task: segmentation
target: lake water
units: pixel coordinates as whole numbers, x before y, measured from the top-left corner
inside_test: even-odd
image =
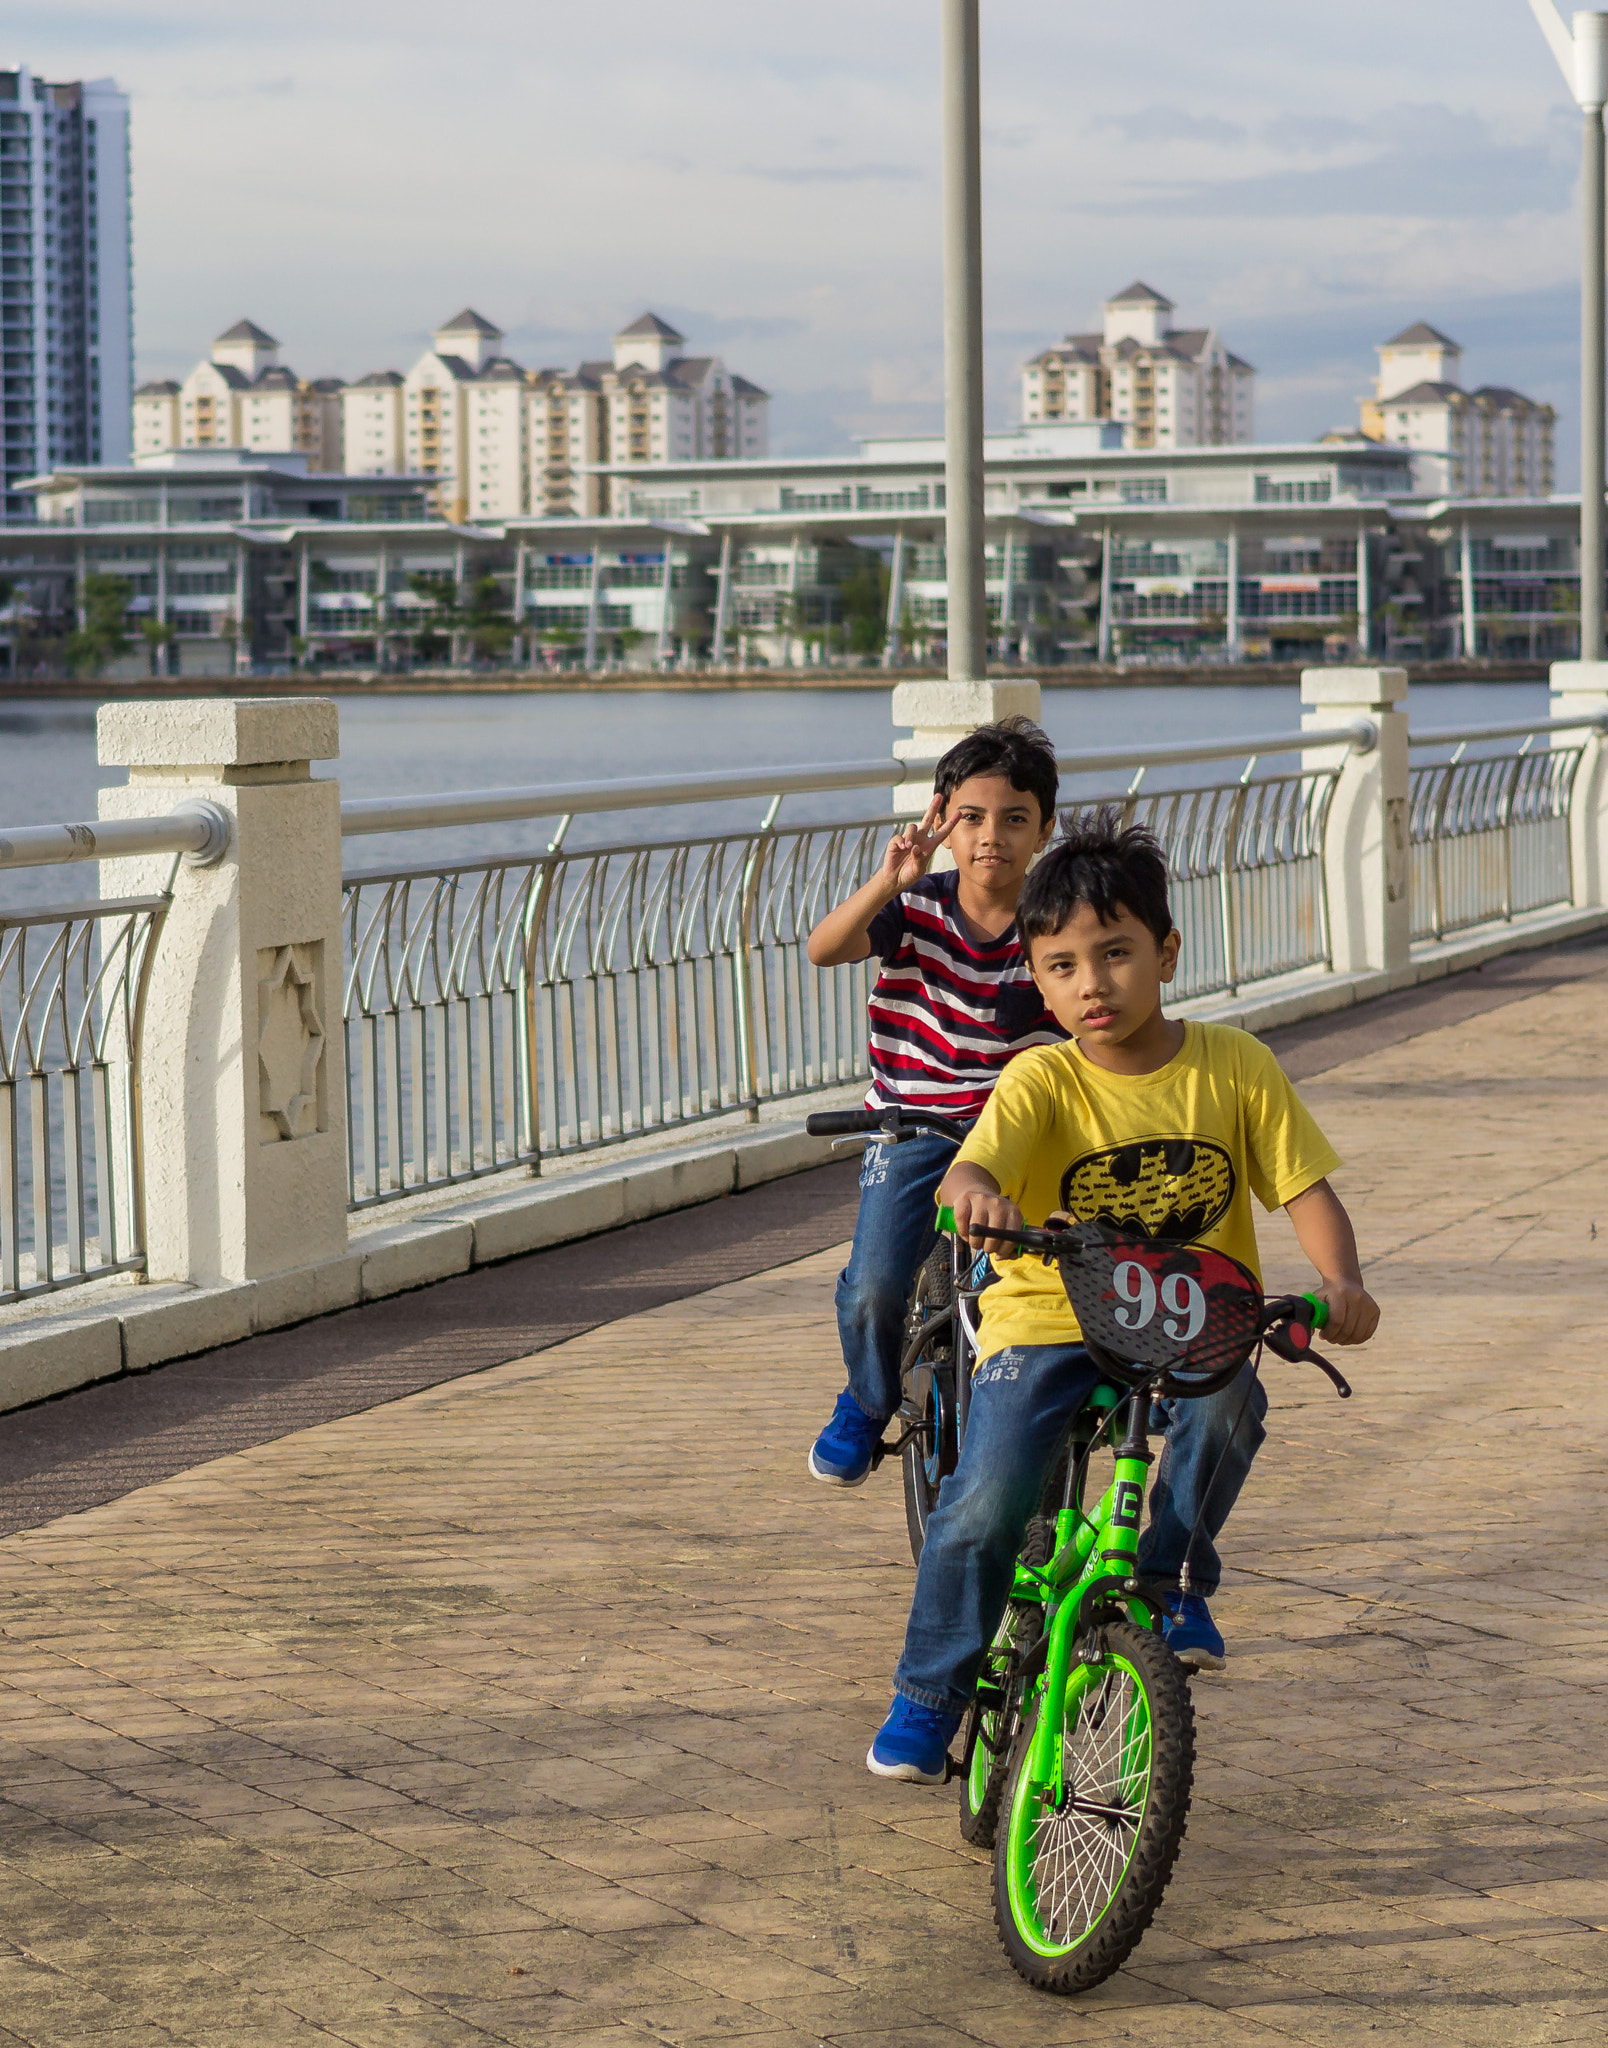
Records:
[[[377,796],[621,777],[756,765],[826,762],[886,755],[894,737],[886,691],[766,691],[692,693],[624,689],[499,696],[385,694],[340,698],[342,760],[315,772],[338,773],[346,795]],[[1043,722],[1062,750],[1290,731],[1299,725],[1299,695],[1295,687],[1156,684],[1120,687],[1045,689]],[[124,771],[96,765],[93,704],[17,699],[0,706],[0,827],[94,819],[97,788],[125,781]],[[374,837],[347,842],[347,865],[369,869],[541,849],[552,835],[549,820]],[[1408,709],[1418,729],[1546,715],[1545,683],[1415,686]],[[580,846],[737,828],[758,820],[765,805],[750,801],[576,818],[567,843]],[[92,894],[92,878],[42,868],[0,874],[0,905],[38,904]],[[788,799],[782,821],[851,818],[876,811],[875,791]]]

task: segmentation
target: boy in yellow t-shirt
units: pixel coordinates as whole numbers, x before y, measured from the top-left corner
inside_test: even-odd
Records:
[[[1043,1225],[1056,1212],[1161,1238],[1208,1244],[1259,1270],[1250,1199],[1287,1210],[1329,1310],[1325,1341],[1357,1345],[1373,1335],[1379,1311],[1363,1286],[1351,1223],[1325,1177],[1340,1163],[1268,1048],[1233,1027],[1168,1020],[1160,1001],[1178,958],[1162,852],[1150,834],[1102,811],[1080,820],[1029,876],[1018,907],[1018,926],[1039,991],[1070,1040],[1021,1052],[1008,1066],[938,1192],[970,1244],[988,1245],[978,1230]],[[866,1759],[875,1774],[935,1783],[1008,1599],[1015,1557],[1063,1433],[1096,1378],[1057,1269],[1028,1259],[998,1259],[1000,1278],[984,1294],[968,1428],[957,1470],[944,1482],[923,1549],[892,1708]],[[1210,1488],[1185,1583],[1215,1593],[1221,1572],[1215,1544],[1262,1440],[1266,1398],[1249,1367],[1218,1396],[1172,1402],[1139,1563],[1147,1578],[1176,1585],[1206,1488]],[[1180,1590],[1166,1612],[1166,1636],[1184,1661],[1216,1668],[1224,1651],[1202,1592]]]

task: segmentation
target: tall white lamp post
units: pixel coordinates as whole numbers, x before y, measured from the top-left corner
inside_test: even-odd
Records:
[[[1552,0],[1530,0],[1531,7],[1583,116],[1582,155],[1582,216],[1580,618],[1580,661],[1601,662],[1605,655],[1604,586],[1604,517],[1605,483],[1604,409],[1608,362],[1605,356],[1605,151],[1604,106],[1608,99],[1608,12],[1575,12],[1568,27]]]
[[[947,671],[952,682],[986,678],[987,626],[983,518],[983,379],[979,39],[979,0],[942,0],[942,28],[944,328],[946,452]]]

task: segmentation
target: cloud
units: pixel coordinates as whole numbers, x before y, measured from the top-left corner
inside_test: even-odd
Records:
[[[1346,144],[1367,137],[1370,131],[1368,125],[1345,117],[1315,113],[1287,113],[1263,125],[1260,131],[1261,139],[1273,149],[1289,154],[1326,154]]]
[[[1167,212],[1216,219],[1354,217],[1508,220],[1521,215],[1562,213],[1571,206],[1577,168],[1572,117],[1566,125],[1549,116],[1533,140],[1501,139],[1481,114],[1439,105],[1402,104],[1380,112],[1365,122],[1306,122],[1313,135],[1312,152],[1333,155],[1366,144],[1370,152],[1312,169],[1271,168],[1232,178],[1129,183],[1127,196],[1081,203],[1075,210],[1133,215]]]
[[[1246,131],[1240,126],[1209,115],[1197,115],[1174,107],[1153,106],[1128,114],[1113,114],[1100,117],[1094,124],[1096,128],[1117,133],[1130,143],[1200,142],[1216,146],[1230,146],[1244,141]]]
[[[205,101],[265,97],[288,97],[297,91],[294,77],[284,76],[232,86],[209,85],[204,88],[195,85],[186,89],[186,98]]]
[[[763,166],[750,163],[743,166],[744,175],[786,184],[879,182],[901,182],[917,180],[923,175],[917,166],[867,162],[840,166]]]

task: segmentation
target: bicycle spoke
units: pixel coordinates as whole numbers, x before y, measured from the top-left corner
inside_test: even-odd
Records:
[[[1095,1925],[1112,1898],[1128,1862],[1143,1815],[1143,1787],[1149,1765],[1149,1733],[1142,1690],[1122,1667],[1107,1667],[1080,1700],[1062,1739],[1063,1799],[1059,1806],[1046,1802],[1033,1831],[1032,1882],[1043,1933],[1058,1943],[1075,1943]]]

